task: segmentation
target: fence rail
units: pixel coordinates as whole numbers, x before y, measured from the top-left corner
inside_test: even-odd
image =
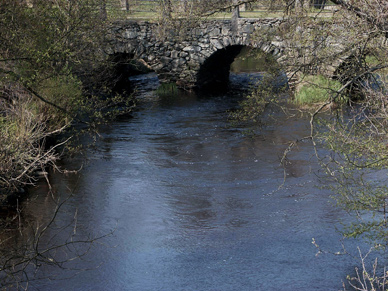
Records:
[[[128,3],[128,6],[122,5],[121,8],[122,15],[127,18],[141,18],[150,19],[157,18],[161,9],[161,0],[133,0]],[[247,5],[241,5],[239,8],[239,18],[254,18],[277,17],[281,17],[285,11],[280,7],[272,7],[255,4],[251,4]],[[314,15],[318,14],[318,13],[324,17],[332,15],[337,9],[337,5],[331,4],[311,4],[309,13]],[[226,18],[231,17],[231,9],[226,9],[226,10],[219,12],[214,15],[215,18]]]

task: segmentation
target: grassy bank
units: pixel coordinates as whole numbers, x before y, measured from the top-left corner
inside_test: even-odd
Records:
[[[341,82],[337,81],[327,78],[321,75],[309,75],[305,76],[302,76],[300,82],[297,87],[294,99],[294,103],[301,106],[307,105],[320,104],[330,101],[336,91],[342,87]],[[336,101],[344,102],[340,100]]]

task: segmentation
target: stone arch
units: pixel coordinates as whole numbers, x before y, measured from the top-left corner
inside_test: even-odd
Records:
[[[332,78],[338,80],[343,83],[354,77],[356,75],[366,67],[366,59],[365,61],[366,54],[358,55],[357,52],[352,52],[337,59],[337,63],[333,65],[333,69]]]
[[[281,47],[279,47],[272,43],[260,42],[256,42],[258,43],[251,43],[248,45],[254,48],[262,50],[264,52],[269,54],[273,56],[275,60],[281,63],[281,60],[283,56],[284,58],[283,52]]]

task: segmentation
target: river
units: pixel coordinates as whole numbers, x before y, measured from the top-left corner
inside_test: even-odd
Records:
[[[230,109],[236,108],[241,97],[231,93],[209,96],[191,93],[158,98],[148,90],[139,93],[142,99],[139,110],[133,113],[133,118],[120,120],[100,129],[100,137],[92,148],[87,149],[83,156],[63,162],[62,166],[69,170],[82,168],[81,172],[62,174],[52,171],[49,178],[55,197],[72,195],[61,209],[55,222],[42,239],[42,244],[53,244],[78,238],[90,238],[106,234],[113,230],[112,234],[94,243],[82,259],[65,264],[70,270],[41,266],[38,275],[50,279],[30,281],[30,290],[266,290],[299,291],[324,290],[340,290],[347,274],[352,274],[357,262],[349,257],[326,254],[316,255],[318,250],[312,243],[313,237],[323,249],[334,252],[341,250],[341,236],[334,228],[349,217],[333,205],[329,191],[321,189],[320,172],[310,143],[302,143],[290,153],[288,166],[284,169],[279,162],[289,141],[305,136],[310,131],[307,118],[300,116],[288,117],[278,112],[260,129],[252,132],[243,126],[232,126],[228,119]],[[53,213],[54,204],[45,181],[31,191],[24,216],[44,221]],[[138,78],[139,83],[156,84],[157,79],[152,75]],[[74,248],[52,254],[67,259],[74,255]],[[346,241],[347,248],[354,252],[358,241]]]

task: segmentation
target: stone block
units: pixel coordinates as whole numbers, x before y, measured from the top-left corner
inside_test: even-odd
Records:
[[[183,58],[188,56],[190,54],[187,52],[180,52],[179,55],[179,57]]]
[[[199,55],[195,54],[196,55],[191,55],[191,60],[197,62],[198,64],[202,64],[205,60],[205,58]]]
[[[164,66],[164,64],[160,63],[158,64],[157,64],[154,66],[152,66],[152,69],[157,72],[158,71],[160,71]]]
[[[202,50],[202,48],[200,46],[196,45],[190,45],[192,46],[188,46],[184,48],[183,47],[183,51],[191,53],[196,52],[198,52]]]
[[[173,70],[177,71],[177,69],[182,67],[186,62],[186,60],[184,59],[175,59],[171,62],[171,66]]]
[[[230,46],[232,43],[230,37],[224,37],[223,39],[223,43],[225,47],[228,46]]]
[[[134,31],[126,30],[124,34],[124,37],[128,39],[133,39],[137,38],[138,35],[136,31]]]
[[[231,31],[229,27],[222,27],[221,32],[222,35],[227,36],[225,35],[230,35],[231,33]]]
[[[210,47],[209,43],[199,43],[199,46],[203,49],[209,48]]]
[[[224,48],[224,46],[219,39],[211,39],[210,42],[215,48],[220,49]]]
[[[215,28],[211,30],[208,34],[210,37],[217,37],[221,35],[221,31],[220,28]]]
[[[253,32],[253,28],[252,24],[247,24],[243,26],[242,29],[243,32],[249,34]]]
[[[190,52],[190,53],[195,51],[193,47],[194,46],[187,46],[183,48],[183,51],[186,52]]]
[[[172,58],[164,56],[163,56],[159,59],[163,62],[161,63],[167,64],[171,62],[172,60]]]
[[[179,54],[179,52],[175,50],[171,51],[171,58],[175,59],[178,58]]]
[[[152,54],[150,54],[146,56],[146,60],[150,62],[156,59],[156,56]]]

